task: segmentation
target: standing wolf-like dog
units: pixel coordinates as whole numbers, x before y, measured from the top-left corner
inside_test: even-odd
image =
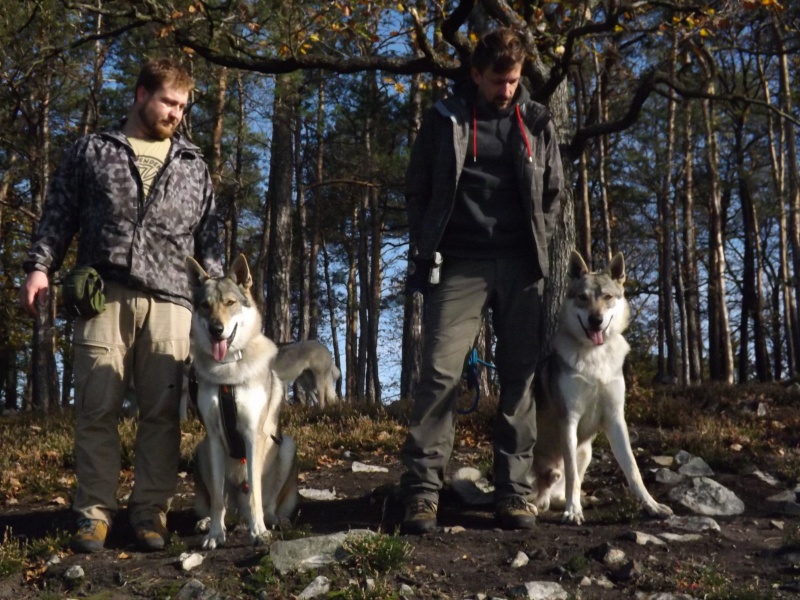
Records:
[[[340,371],[334,363],[330,352],[327,347],[317,340],[306,340],[283,345],[279,348],[274,367],[276,373],[286,384],[295,381],[300,389],[309,397],[313,397],[319,407],[323,408],[328,404],[336,401],[335,383],[341,376]]]
[[[603,431],[632,491],[650,515],[663,518],[672,515],[671,509],[653,499],[646,489],[632,451],[624,414],[625,388],[622,367],[630,347],[622,334],[628,326],[630,309],[624,294],[625,266],[622,253],[617,253],[603,272],[590,272],[581,255],[573,251],[569,265],[570,284],[561,311],[559,327],[552,341],[552,353],[539,367],[534,382],[534,393],[537,405],[537,423],[538,437],[534,453],[535,491],[534,503],[540,511],[552,506],[563,507],[562,521],[579,524],[584,521],[580,495],[584,475],[591,459],[591,444],[598,431]]]
[[[187,273],[194,290],[191,336],[192,370],[196,381],[198,410],[206,431],[206,437],[198,446],[195,464],[195,509],[209,529],[202,547],[212,549],[226,542],[225,520],[226,508],[239,511],[246,520],[251,538],[256,544],[270,537],[266,525],[279,524],[289,519],[297,503],[297,473],[294,442],[288,437],[281,438],[279,432],[279,416],[282,400],[282,383],[272,371],[278,347],[261,332],[262,319],[250,291],[252,281],[246,259],[240,254],[225,277],[211,278],[191,256],[186,259]]]

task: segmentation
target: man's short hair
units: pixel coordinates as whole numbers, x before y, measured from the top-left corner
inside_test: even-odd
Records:
[[[485,72],[488,68],[499,73],[505,73],[524,62],[527,56],[521,36],[516,30],[508,27],[501,27],[491,31],[482,37],[476,46],[472,55],[471,66],[481,72]]]
[[[190,74],[177,59],[171,58],[159,58],[149,60],[144,64],[136,82],[135,91],[140,87],[144,87],[146,91],[152,93],[165,86],[175,87],[183,91],[190,91],[194,85],[194,81]]]

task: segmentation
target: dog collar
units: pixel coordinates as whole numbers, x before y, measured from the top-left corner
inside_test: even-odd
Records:
[[[243,358],[243,350],[236,350],[231,352],[228,352],[223,360],[216,362],[219,364],[226,364],[236,362]]]

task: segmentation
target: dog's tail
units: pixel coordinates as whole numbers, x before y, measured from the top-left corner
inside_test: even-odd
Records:
[[[479,470],[473,467],[462,467],[455,472],[452,478],[451,485],[456,494],[467,504],[472,505],[491,505],[494,501],[494,488],[482,474]]]

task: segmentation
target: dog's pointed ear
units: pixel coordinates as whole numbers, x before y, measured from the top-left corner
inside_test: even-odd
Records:
[[[568,274],[571,279],[577,279],[589,272],[589,269],[581,255],[575,250],[573,250],[570,257],[568,269]]]
[[[612,259],[607,268],[608,272],[612,278],[621,284],[625,282],[626,276],[624,258],[622,253],[618,252]]]
[[[190,285],[194,288],[199,287],[204,282],[209,279],[209,276],[200,264],[191,256],[185,256],[185,266]]]
[[[251,288],[253,283],[248,264],[246,258],[243,254],[239,254],[234,261],[229,272],[229,277],[235,281],[240,286],[247,290]]]

